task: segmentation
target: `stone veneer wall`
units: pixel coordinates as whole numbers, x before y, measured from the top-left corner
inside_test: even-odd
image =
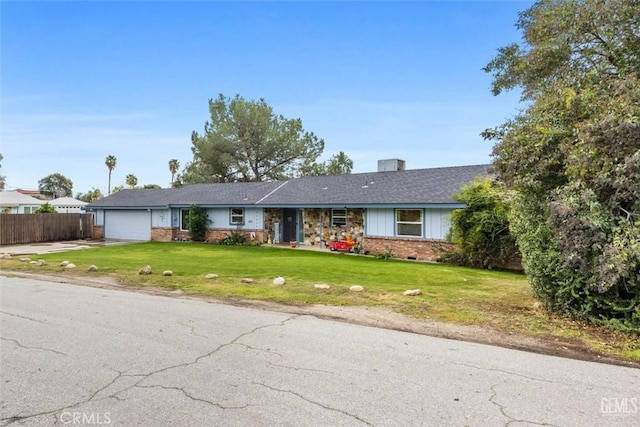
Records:
[[[331,209],[310,208],[303,210],[303,216],[304,224],[303,228],[304,236],[304,244],[314,246],[326,242],[338,240],[343,240],[350,233],[354,241],[361,242],[364,235],[364,209],[347,209],[347,224],[344,226],[331,226]]]
[[[404,259],[413,259],[423,261],[436,261],[445,253],[451,250],[456,245],[453,243],[442,241],[394,237],[379,237],[365,236],[362,249],[366,253],[375,254],[384,253],[390,250],[395,258]]]
[[[265,208],[264,213],[264,238],[263,242],[267,242],[269,235],[273,241],[275,238],[275,233],[278,233],[280,231],[274,231],[274,224],[277,222],[282,223],[282,210],[279,208]]]

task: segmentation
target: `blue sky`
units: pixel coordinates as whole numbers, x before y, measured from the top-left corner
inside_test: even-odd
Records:
[[[161,1],[53,2],[0,2],[1,59],[0,66],[2,175],[6,175],[8,188],[37,188],[39,180],[52,173],[61,173],[74,182],[74,194],[96,187],[106,193],[108,171],[104,163],[107,155],[116,155],[117,165],[112,177],[112,186],[124,184],[126,174],[133,173],[141,184],[170,184],[168,161],[176,157],[182,166],[192,159],[190,136],[193,130],[201,132],[208,117],[208,100],[222,93],[229,96],[239,94],[247,99],[265,98],[277,114],[302,119],[304,128],[325,140],[324,160],[341,150],[354,160],[354,172],[374,171],[379,159],[401,158],[409,169],[488,163],[493,143],[483,141],[479,133],[518,113],[518,92],[495,97],[490,94],[491,76],[481,71],[501,46],[521,40],[514,25],[518,13],[530,6],[531,2],[426,1],[418,2],[226,2],[207,1],[175,2]]]

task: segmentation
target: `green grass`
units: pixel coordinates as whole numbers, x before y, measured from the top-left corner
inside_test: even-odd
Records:
[[[580,340],[594,349],[612,356],[640,361],[640,347],[637,336],[614,334],[577,322],[554,317],[534,308],[534,301],[525,276],[513,273],[481,270],[434,264],[321,252],[252,246],[222,246],[202,243],[150,242],[144,243],[110,246],[30,257],[44,260],[49,264],[40,267],[13,259],[0,261],[1,269],[80,276],[109,275],[129,286],[156,286],[172,289],[179,289],[188,294],[206,295],[221,299],[235,299],[264,300],[293,305],[319,304],[344,305],[387,306],[410,316],[447,322],[495,327],[502,330],[567,340]],[[422,289],[423,295],[414,298],[401,295],[406,289]],[[58,263],[67,259],[78,266],[73,270],[64,270]],[[138,269],[150,264],[154,273],[149,276],[138,275]],[[286,286],[274,287],[271,280],[278,276],[286,277]],[[351,285],[362,285],[366,291],[359,293],[348,291]],[[312,286],[317,283],[330,284],[331,290],[318,290]],[[91,273],[86,271],[90,264],[98,265],[99,271]],[[255,284],[240,284],[241,278],[252,278]],[[217,279],[204,279],[207,273],[219,274]],[[162,276],[163,270],[172,270],[173,276]]]

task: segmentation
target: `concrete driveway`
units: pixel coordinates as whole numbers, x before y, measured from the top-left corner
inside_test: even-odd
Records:
[[[74,241],[48,242],[35,243],[16,245],[0,245],[0,254],[9,254],[13,256],[31,255],[35,255],[75,250],[87,249],[94,247],[132,243],[138,243],[134,241],[110,240],[103,241],[93,240],[76,240]]]

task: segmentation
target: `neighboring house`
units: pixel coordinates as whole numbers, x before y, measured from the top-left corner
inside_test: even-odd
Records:
[[[50,201],[49,204],[55,207],[58,213],[83,213],[85,212],[84,208],[88,203],[69,197],[62,197]]]
[[[489,165],[481,165],[409,170],[402,170],[405,162],[395,159],[380,161],[378,165],[379,172],[326,176],[294,178],[286,181],[212,184],[193,184],[181,188],[161,189],[135,189],[123,190],[86,206],[86,210],[95,212],[94,236],[115,239],[168,241],[188,238],[186,221],[190,205],[194,204],[206,208],[210,222],[206,237],[210,242],[226,237],[231,230],[240,230],[250,238],[263,242],[297,242],[302,245],[325,247],[330,240],[343,240],[348,233],[364,252],[376,253],[393,252],[396,257],[423,260],[436,260],[451,244],[445,240],[450,228],[451,211],[465,206],[454,200],[452,195],[479,176],[488,176]]]
[[[2,191],[0,194],[0,213],[21,214],[31,214],[46,202],[21,193],[17,191]]]
[[[18,188],[15,191],[25,195],[31,196],[38,199],[42,200],[46,200],[48,198],[39,191],[41,190],[34,190]]]

